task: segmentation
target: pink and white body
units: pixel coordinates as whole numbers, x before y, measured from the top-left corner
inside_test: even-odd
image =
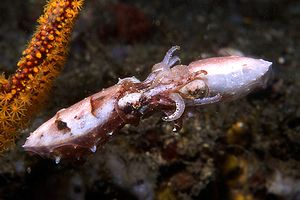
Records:
[[[180,47],[174,45],[166,54],[162,62],[158,63],[153,66],[152,71],[143,83],[134,77],[126,78],[121,80],[115,85],[90,96],[68,108],[58,111],[56,115],[48,121],[43,124],[27,138],[26,142],[23,146],[26,151],[30,151],[45,156],[54,156],[57,161],[62,157],[79,157],[89,152],[95,152],[97,148],[105,143],[113,135],[126,124],[137,124],[144,117],[150,116],[153,112],[162,111],[166,115],[162,120],[180,122],[186,107],[203,106],[236,99],[246,95],[255,89],[265,87],[267,81],[271,70],[271,62],[260,59],[255,59],[246,57],[234,56],[209,58],[193,62],[188,65],[175,65],[180,59],[176,56],[171,55]]]

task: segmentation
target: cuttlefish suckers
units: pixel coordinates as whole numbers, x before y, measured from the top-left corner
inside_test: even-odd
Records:
[[[142,82],[135,77],[131,77],[119,80],[117,84],[88,97],[68,108],[58,111],[55,116],[43,124],[27,138],[27,140],[23,146],[26,151],[30,151],[45,156],[55,157],[57,162],[62,157],[79,157],[89,152],[95,152],[97,148],[102,145],[121,128],[126,124],[136,124],[143,118],[150,116],[155,112],[162,112],[166,115],[163,118],[164,121],[176,121],[181,120],[187,107],[203,106],[236,99],[245,95],[257,88],[264,87],[270,75],[272,63],[261,59],[256,59],[245,57],[234,56],[210,58],[196,61],[186,65],[174,65],[180,60],[177,56],[173,56],[174,51],[180,48],[174,45],[166,54],[163,60],[153,66],[152,71],[146,79]]]

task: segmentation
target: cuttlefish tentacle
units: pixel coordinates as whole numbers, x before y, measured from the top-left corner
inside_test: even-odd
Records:
[[[171,114],[167,116],[162,118],[165,121],[173,121],[179,119],[181,117],[185,110],[185,103],[183,98],[177,93],[173,93],[169,95],[169,98],[175,102],[175,107],[176,105],[175,111]]]
[[[175,65],[175,63],[179,62],[180,64],[181,61],[179,57],[178,56],[175,56],[171,57],[168,63],[168,68],[170,68]]]
[[[221,100],[222,97],[219,93],[215,95],[216,96],[201,98],[195,99],[192,101],[192,105],[198,105],[196,106],[203,105],[212,104],[217,102]]]
[[[175,52],[175,51],[180,49],[180,46],[172,46],[167,52],[162,62],[163,64],[164,62],[167,66],[169,64],[174,52]]]
[[[168,51],[161,62],[154,65],[152,69],[152,72],[159,71],[166,71],[170,70],[170,69],[176,62],[180,62],[180,58],[177,56],[173,56],[173,53],[177,50],[181,49],[180,48],[179,46],[172,46]]]

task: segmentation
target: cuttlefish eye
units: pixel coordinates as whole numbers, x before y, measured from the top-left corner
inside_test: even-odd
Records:
[[[207,96],[209,91],[207,86],[205,82],[202,80],[196,79],[198,80],[194,80],[188,83],[179,90],[179,91],[184,98],[196,99],[205,97]]]

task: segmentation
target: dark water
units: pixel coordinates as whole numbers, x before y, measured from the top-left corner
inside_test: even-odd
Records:
[[[299,108],[300,52],[299,44],[300,32],[300,3],[296,1],[275,0],[211,1],[181,0],[155,1],[95,1],[91,0],[86,2],[74,29],[69,57],[64,70],[58,79],[43,112],[34,120],[29,130],[25,130],[15,149],[0,158],[0,199],[194,199],[231,199],[235,200],[276,199],[288,199],[295,200],[300,198],[300,112]],[[183,64],[202,58],[232,54],[241,54],[273,62],[274,77],[270,81],[268,87],[237,101],[198,109],[186,118],[182,129],[179,133],[173,134],[171,123],[162,122],[160,113],[143,121],[137,127],[127,126],[102,149],[87,157],[85,161],[62,161],[58,164],[51,160],[29,155],[20,148],[28,134],[61,108],[69,106],[81,99],[103,88],[116,84],[119,77],[135,76],[140,79],[145,78],[154,64],[160,62],[167,50],[174,45],[182,46],[178,54]],[[0,6],[0,39],[1,57],[0,70],[8,74],[14,72],[17,61],[36,26],[36,20],[42,11],[43,0],[10,1],[2,0]]]

